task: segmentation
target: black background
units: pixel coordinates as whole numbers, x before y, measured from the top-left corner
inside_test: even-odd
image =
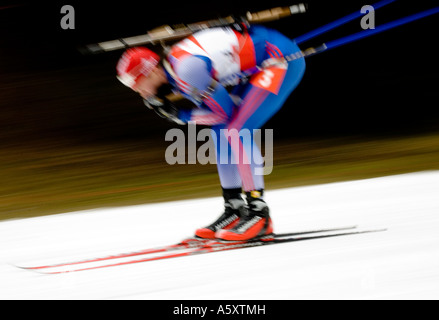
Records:
[[[177,2],[135,1],[50,1],[43,4],[23,1],[8,1],[0,10],[0,111],[1,139],[10,143],[40,139],[76,139],[82,143],[118,139],[162,139],[166,130],[173,125],[155,117],[136,95],[117,81],[115,67],[121,51],[91,56],[82,56],[76,48],[81,45],[141,34],[152,28],[165,24],[189,23],[201,20],[292,4],[288,1],[273,1],[269,3],[238,1]],[[276,138],[359,135],[399,135],[439,129],[438,90],[439,72],[436,47],[438,24],[436,15],[324,53],[307,59],[307,72],[302,82],[282,109],[266,126],[275,129]],[[361,1],[309,1],[309,13],[266,24],[292,38],[358,10],[369,2]],[[376,24],[379,25],[435,6],[434,1],[398,1],[376,11]],[[301,45],[305,48],[360,31],[360,19]],[[75,30],[63,30],[60,25],[61,7],[67,3],[75,8]]]

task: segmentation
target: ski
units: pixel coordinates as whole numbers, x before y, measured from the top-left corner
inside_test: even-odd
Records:
[[[349,229],[355,229],[357,227],[326,229],[322,231],[309,231],[278,235],[271,240],[262,239],[250,241],[223,242],[215,241],[210,241],[198,247],[192,248],[185,250],[153,257],[147,256],[140,259],[123,261],[109,261],[111,263],[95,265],[86,261],[82,266],[76,263],[74,265],[52,266],[46,268],[30,269],[45,274],[58,274],[83,271],[93,270],[133,264],[163,260],[217,252],[233,250],[271,245],[308,240],[336,237],[368,233],[385,231],[385,229],[354,231],[346,231]],[[334,230],[345,231],[341,232],[334,233]]]
[[[38,271],[39,270],[47,270],[52,268],[56,268],[72,266],[84,264],[101,262],[105,261],[139,256],[156,254],[188,249],[197,249],[213,241],[197,238],[187,238],[179,243],[171,245],[131,252],[117,254],[103,257],[99,257],[83,260],[73,261],[47,265],[26,267],[18,267],[22,269]],[[275,234],[274,237],[278,239],[290,236],[295,236],[326,232],[331,232],[354,229],[358,226],[347,226],[345,227],[319,229],[295,232],[291,233]]]
[[[132,257],[151,254],[162,253],[178,250],[187,249],[192,249],[200,247],[212,240],[206,240],[194,238],[188,238],[180,243],[166,246],[125,253],[122,253],[103,257],[93,258],[85,260],[81,260],[56,264],[39,266],[29,267],[18,267],[22,269],[33,270],[38,270],[54,268],[70,266],[104,261]]]

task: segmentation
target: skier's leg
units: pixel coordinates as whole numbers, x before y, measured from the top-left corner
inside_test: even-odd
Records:
[[[238,144],[232,145],[233,153],[238,163],[238,170],[243,184],[243,188],[247,195],[247,203],[248,201],[247,213],[233,229],[219,231],[216,236],[225,240],[246,240],[272,233],[273,229],[268,207],[263,199],[264,185],[264,180],[262,166],[262,156],[255,142],[253,134],[250,134],[251,139],[244,139],[245,134],[237,135]],[[246,131],[253,133],[253,130],[261,128],[274,114],[278,112],[291,93],[297,86],[300,82],[305,72],[305,64],[304,59],[299,59],[290,64],[284,74],[278,73],[271,79],[259,75],[261,80],[266,81],[270,80],[275,81],[281,81],[280,89],[275,93],[262,89],[259,85],[250,84],[245,93],[242,104],[240,105],[239,110],[231,120],[227,127],[229,134],[233,136],[240,132]],[[290,44],[293,50],[299,50],[295,44]],[[273,46],[273,52],[277,51]],[[275,79],[276,76],[283,79]]]
[[[215,143],[216,153],[217,167],[224,200],[224,211],[222,215],[211,224],[203,228],[196,230],[195,236],[206,239],[215,239],[215,235],[218,230],[232,228],[237,224],[246,205],[246,203],[242,195],[242,182],[237,165],[232,162],[233,158],[231,148],[227,141],[222,135],[224,134],[225,124],[212,126],[212,136]],[[216,102],[222,106],[231,110],[236,107],[226,91],[227,96],[215,96]]]

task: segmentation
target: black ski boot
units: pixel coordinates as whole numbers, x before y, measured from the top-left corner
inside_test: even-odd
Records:
[[[269,214],[269,208],[262,198],[263,190],[260,190],[247,193],[247,200],[248,204],[239,221],[234,227],[227,230],[223,229],[216,233],[216,238],[227,241],[245,241],[270,237],[273,233],[273,224]]]
[[[233,228],[239,221],[243,211],[245,211],[246,202],[244,200],[241,195],[242,191],[241,189],[223,189],[223,194],[225,202],[225,211],[217,220],[207,227],[196,230],[195,235],[200,238],[205,239],[216,239],[215,235],[218,231],[223,229],[225,230]]]

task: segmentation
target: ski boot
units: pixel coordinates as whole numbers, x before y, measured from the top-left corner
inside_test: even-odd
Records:
[[[214,222],[208,226],[204,228],[198,229],[195,233],[196,237],[204,239],[216,239],[216,233],[220,230],[227,230],[235,227],[238,223],[242,214],[245,209],[246,203],[242,197],[241,192],[243,191],[240,189],[223,189],[223,194],[225,202],[224,206],[225,210],[223,214]]]
[[[216,238],[226,241],[248,241],[261,239],[268,240],[273,238],[273,224],[269,214],[269,208],[262,198],[263,190],[258,191],[254,191],[247,193],[247,200],[248,204],[245,209],[241,214],[241,218],[235,226],[231,228],[219,230],[216,234]]]

